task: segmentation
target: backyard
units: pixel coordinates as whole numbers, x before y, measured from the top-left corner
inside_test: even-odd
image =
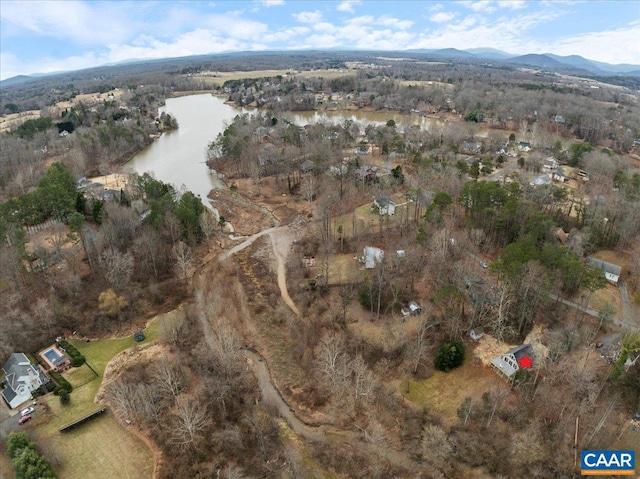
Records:
[[[74,387],[69,405],[62,405],[58,397],[50,394],[39,400],[44,414],[38,415],[33,423],[34,440],[42,447],[42,451],[54,466],[59,477],[67,479],[96,478],[143,478],[152,476],[154,467],[154,457],[148,446],[109,412],[62,435],[59,428],[97,409],[98,405],[94,401],[103,379],[104,372],[108,362],[121,351],[140,345],[147,344],[157,339],[167,325],[172,323],[181,310],[161,315],[155,318],[144,331],[146,337],[144,341],[136,343],[131,335],[124,338],[84,341],[75,339],[69,340],[86,358],[88,364],[65,372],[64,376]],[[97,373],[97,378],[91,368]]]
[[[483,393],[496,389],[508,389],[508,384],[497,376],[492,370],[475,362],[471,351],[467,351],[467,358],[463,365],[447,373],[437,371],[427,379],[416,381],[403,381],[400,386],[401,392],[405,398],[417,405],[427,407],[430,412],[440,415],[445,422],[449,424],[456,419],[458,409],[466,397],[471,397],[475,400],[479,400]]]

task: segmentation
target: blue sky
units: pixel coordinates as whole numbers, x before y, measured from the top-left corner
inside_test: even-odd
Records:
[[[312,1],[273,0],[253,1],[167,1],[151,2],[129,1],[18,1],[0,0],[0,78],[5,79],[16,75],[78,69],[131,59],[150,59],[232,51],[306,49],[356,49],[401,50],[419,48],[467,48],[490,47],[517,54],[550,52],[561,55],[578,54],[590,59],[612,63],[640,63],[640,1],[564,1],[560,0],[456,1]]]

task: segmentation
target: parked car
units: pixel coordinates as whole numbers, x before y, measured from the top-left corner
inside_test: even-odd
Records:
[[[35,408],[31,406],[29,406],[21,411],[20,413],[23,417],[27,415],[29,415],[35,411]]]
[[[481,261],[480,264],[483,267],[481,268],[485,268],[485,269],[489,267],[488,263],[484,262],[486,261]]]
[[[32,416],[28,414],[22,417],[18,420],[18,424],[21,425],[31,420],[32,418]]]

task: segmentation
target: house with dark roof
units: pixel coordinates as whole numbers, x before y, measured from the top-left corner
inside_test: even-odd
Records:
[[[592,256],[587,257],[587,262],[593,266],[603,270],[605,273],[605,278],[610,282],[617,285],[620,278],[621,274],[622,267],[618,265],[601,260],[596,258]]]
[[[556,170],[559,166],[559,164],[557,160],[553,157],[549,157],[544,160],[543,165],[543,169],[552,170]]]
[[[394,215],[396,203],[388,196],[384,194],[381,194],[375,197],[374,202],[375,207],[377,207],[378,211],[381,216],[388,215]]]
[[[31,364],[31,363],[24,353],[13,353],[9,358],[3,368],[5,374],[4,385],[2,396],[5,401],[12,409],[31,399],[33,392],[43,385],[48,383],[49,379],[39,366]]]
[[[491,364],[496,371],[507,379],[511,380],[519,369],[531,369],[534,361],[534,355],[532,346],[529,344],[524,344],[512,348],[501,356],[496,356],[491,359]]]
[[[518,146],[518,150],[520,151],[527,152],[531,150],[531,144],[528,142],[519,142]]]

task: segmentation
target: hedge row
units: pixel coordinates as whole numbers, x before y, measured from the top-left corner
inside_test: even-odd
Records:
[[[58,385],[58,387],[54,390],[54,394],[60,395],[62,391],[66,391],[67,394],[71,392],[73,389],[72,385],[60,374],[57,372],[52,370],[52,371],[48,372]]]
[[[71,358],[71,362],[73,367],[78,367],[82,365],[86,362],[85,358],[75,346],[71,345],[68,341],[64,340],[60,340],[58,343],[65,351]]]

